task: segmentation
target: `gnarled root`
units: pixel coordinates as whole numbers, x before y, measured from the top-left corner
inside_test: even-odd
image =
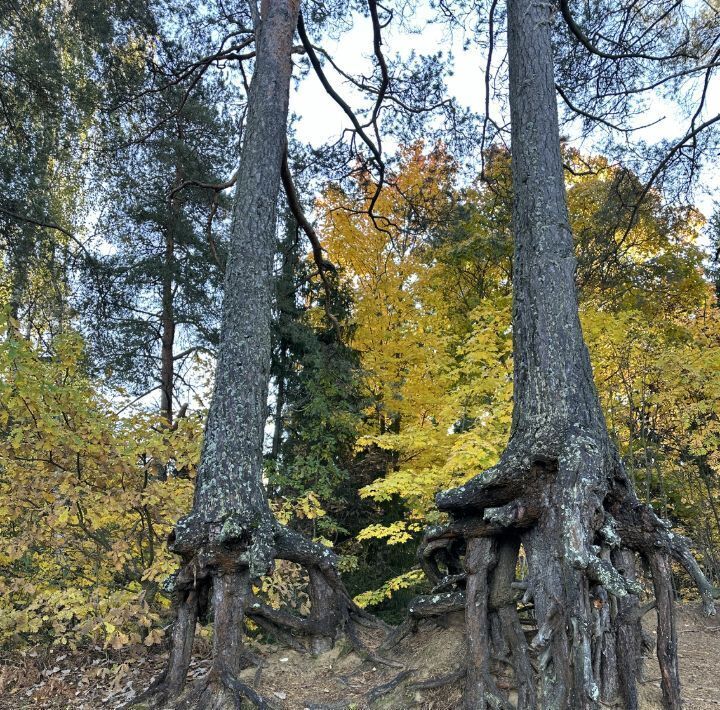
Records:
[[[416,599],[410,607],[410,618],[426,617],[454,608],[465,600],[469,663],[465,699],[466,707],[506,707],[508,702],[492,678],[492,659],[499,658],[513,669],[518,708],[597,708],[601,705],[638,708],[636,681],[640,672],[643,643],[639,584],[634,570],[638,553],[649,562],[658,608],[658,649],[665,705],[672,710],[680,706],[680,690],[670,582],[670,559],[682,564],[699,587],[706,613],[714,613],[714,592],[690,552],[688,541],[675,533],[635,497],[619,458],[607,440],[574,434],[551,457],[552,445],[542,445],[543,456],[531,457],[532,441],[514,441],[497,466],[462,486],[437,496],[438,508],[453,515],[449,525],[428,529],[419,551],[419,560],[440,593]],[[529,646],[518,612],[518,595],[524,591],[523,605],[532,602],[537,633]],[[523,544],[530,576],[521,584],[514,578],[519,544]],[[460,573],[463,557],[466,575]]]
[[[671,574],[667,556],[661,553],[654,553],[649,558],[656,600],[658,624],[657,629],[657,655],[660,667],[663,702],[667,710],[680,710],[681,706],[680,680],[677,653],[677,637],[674,620]]]
[[[254,689],[238,680],[238,675],[249,656],[243,645],[244,618],[248,618],[298,651],[319,653],[330,648],[339,635],[344,632],[357,652],[375,662],[402,667],[397,663],[381,658],[366,648],[356,631],[355,623],[383,625],[371,615],[358,607],[348,595],[336,569],[336,557],[332,551],[277,523],[273,526],[274,557],[302,565],[307,571],[311,610],[307,617],[272,608],[252,594],[251,574],[244,561],[244,548],[226,545],[215,555],[202,548],[192,557],[186,554],[185,563],[175,578],[174,588],[176,616],[171,638],[172,645],[166,671],[143,697],[157,706],[177,701],[177,707],[216,708],[238,706],[241,697],[259,707],[271,707]],[[184,693],[185,682],[191,658],[196,621],[205,617],[209,589],[212,593],[215,628],[213,650],[213,665],[207,679]]]
[[[172,628],[170,654],[167,665],[164,671],[146,691],[135,698],[127,707],[131,707],[141,702],[149,702],[154,705],[160,706],[179,697],[183,691],[192,656],[192,650],[199,610],[199,596],[198,589],[176,591],[175,607],[175,617]]]
[[[219,672],[215,671],[189,691],[175,706],[176,710],[194,710],[199,707],[208,710],[226,710],[230,708],[240,709],[243,705],[243,700],[249,702],[252,706],[261,710],[273,710],[273,704],[261,695],[252,687],[240,681],[229,671],[225,670]]]
[[[611,621],[615,639],[615,658],[619,660],[617,664],[618,678],[618,691],[624,707],[628,710],[638,710],[637,680],[641,675],[643,643],[641,621],[643,613],[637,596],[628,595],[615,600],[616,607],[614,617]],[[634,581],[636,576],[634,553],[627,549],[618,549],[612,551],[612,560],[617,570],[625,577]]]
[[[467,576],[465,621],[468,650],[468,664],[463,706],[468,710],[483,710],[487,708],[510,708],[508,700],[501,695],[490,672],[491,652],[489,638],[489,617],[488,612],[490,587],[489,580],[490,573],[497,561],[496,542],[489,538],[472,538],[468,541],[465,562]]]
[[[513,587],[515,579],[520,542],[519,537],[508,537],[497,541],[498,548],[497,562],[491,576],[489,602],[491,613],[491,622],[496,615],[510,658],[510,663],[514,671],[518,697],[517,704],[518,710],[531,710],[537,706],[536,687],[530,656],[530,650],[517,613],[517,593]],[[495,642],[496,648],[501,644]]]

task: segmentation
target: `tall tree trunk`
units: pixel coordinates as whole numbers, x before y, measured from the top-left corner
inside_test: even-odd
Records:
[[[256,66],[251,85],[235,198],[231,242],[226,270],[224,299],[216,375],[191,514],[178,522],[171,538],[171,548],[186,560],[178,579],[178,619],[188,619],[194,626],[195,614],[187,612],[187,604],[197,604],[197,594],[182,593],[184,579],[190,575],[194,585],[211,585],[215,621],[215,652],[210,684],[193,703],[195,707],[220,707],[231,702],[244,688],[235,678],[243,660],[242,637],[243,612],[250,587],[248,581],[268,572],[274,559],[274,522],[262,483],[262,455],[271,351],[270,327],[276,230],[276,206],[280,184],[280,172],[285,149],[293,35],[299,10],[299,0],[263,0],[261,9],[262,19],[256,34]],[[185,647],[172,655],[179,663],[188,664],[190,656]],[[192,635],[176,629],[175,636],[183,645],[192,644]],[[165,677],[184,677],[186,668],[170,668]]]
[[[596,519],[603,520],[602,504],[606,489],[606,473],[612,463],[611,446],[593,381],[588,353],[581,330],[574,276],[576,264],[566,202],[560,146],[551,43],[552,15],[547,5],[534,0],[508,0],[508,41],[512,146],[514,264],[513,271],[514,384],[513,441],[536,460],[549,460],[555,468],[554,482],[538,525],[524,537],[538,622],[554,621],[554,634],[550,640],[551,656],[540,680],[540,697],[544,707],[593,707],[600,698],[599,679],[593,677],[590,630],[592,626],[591,581],[586,574],[594,541]]]
[[[174,348],[176,329],[174,309],[174,292],[173,294],[175,263],[175,230],[179,220],[179,214],[180,208],[177,194],[171,199],[170,210],[170,220],[165,230],[165,246],[163,258],[163,263],[161,293],[161,337],[160,410],[168,425],[172,425],[173,415],[174,371]],[[182,181],[182,173],[177,166],[173,186],[177,187]]]
[[[679,688],[667,559],[670,555],[685,565],[702,588],[707,612],[713,611],[711,594],[684,541],[637,500],[609,434],[594,385],[590,361],[580,325],[575,280],[575,261],[565,193],[554,82],[552,44],[553,6],[540,0],[508,0],[508,42],[512,151],[514,263],[513,270],[514,402],[511,439],[498,465],[460,487],[437,495],[438,507],[454,515],[451,525],[427,531],[422,554],[431,573],[440,567],[427,558],[441,552],[445,561],[466,553],[467,582],[466,621],[470,654],[465,701],[477,709],[509,705],[487,678],[488,659],[503,649],[491,649],[493,638],[482,629],[484,621],[502,610],[492,596],[510,596],[517,548],[506,580],[488,558],[478,557],[475,537],[498,536],[502,544],[519,536],[527,556],[529,575],[525,600],[533,602],[538,631],[529,648],[521,636],[511,651],[520,698],[517,707],[538,707],[555,710],[597,708],[601,702],[637,708],[636,680],[641,643],[634,553],[644,555],[652,565],[655,587],[663,600],[658,629],[664,640],[658,647],[666,707],[679,708]],[[537,656],[537,700],[527,681],[529,651]],[[505,625],[515,623],[504,606]],[[449,573],[459,565],[445,562]]]
[[[576,264],[567,208],[560,145],[551,42],[552,16],[547,5],[536,0],[508,0],[508,38],[512,148],[514,260],[513,265],[514,399],[512,435],[541,437],[549,451],[556,452],[571,423],[579,431],[589,431],[599,438],[607,438],[606,428],[593,382],[588,352],[581,332],[575,283]]]
[[[160,391],[161,396],[160,411],[168,424],[172,424],[173,415],[175,322],[173,310],[173,296],[172,291],[173,287],[171,271],[163,274],[162,295],[161,340],[161,358]],[[166,234],[165,269],[169,269],[174,257],[174,246],[172,234]]]
[[[285,372],[288,349],[285,343],[281,342],[279,349],[279,370],[277,378],[277,386],[274,418],[274,425],[271,455],[272,459],[277,462],[279,458],[282,441],[283,431],[283,412],[285,404],[285,389],[286,383]]]
[[[257,40],[257,63],[250,90],[248,120],[245,131],[237,183],[230,250],[226,270],[221,335],[214,388],[198,475],[192,513],[175,527],[174,551],[196,553],[201,545],[207,561],[221,564],[227,544],[244,547],[244,563],[258,575],[268,570],[273,557],[271,536],[272,519],[262,485],[262,454],[270,360],[270,335],[276,226],[276,205],[280,183],[280,169],[285,148],[291,59],[291,44],[298,13],[298,0],[269,0],[263,3],[263,16]]]
[[[259,707],[266,703],[253,689],[237,680],[237,672],[249,658],[242,646],[244,616],[300,649],[317,650],[328,647],[344,626],[351,644],[365,655],[375,658],[363,645],[351,625],[357,617],[373,618],[352,602],[338,575],[336,556],[329,548],[314,542],[278,523],[271,513],[262,481],[263,447],[271,357],[271,315],[278,193],[285,150],[293,33],[298,19],[299,0],[263,0],[256,35],[256,64],[248,99],[248,113],[238,174],[230,246],[226,269],[221,335],[213,396],[207,422],[192,511],[177,523],[168,544],[184,561],[174,581],[175,617],[169,662],[163,677],[141,697],[153,697],[160,705],[181,695],[192,653],[195,622],[206,617],[211,598],[215,622],[212,669],[207,678],[179,702],[183,707],[214,708],[237,706],[243,696]],[[275,557],[302,565],[308,571],[312,613],[304,617],[271,608],[252,595],[253,581],[270,571]],[[310,637],[305,647],[295,636]]]

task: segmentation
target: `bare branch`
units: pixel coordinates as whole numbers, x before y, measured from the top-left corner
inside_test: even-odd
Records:
[[[83,242],[68,230],[53,222],[40,220],[24,215],[19,214],[0,206],[0,212],[13,219],[29,224],[43,228],[57,231],[67,237],[79,247],[89,261],[93,263],[96,261],[95,257],[91,254]]]
[[[688,142],[695,139],[697,135],[710,126],[720,121],[720,113],[712,118],[693,128],[668,151],[658,165],[646,183],[634,205],[630,219],[623,235],[621,241],[625,239],[634,226],[641,206],[644,200],[663,171],[682,148],[686,146]]]
[[[556,89],[561,98],[571,111],[591,121],[599,123],[613,130],[625,133],[629,133],[635,131],[650,127],[664,120],[664,116],[649,123],[634,127],[625,127],[615,124],[600,116],[592,114],[582,109],[574,104],[560,85],[556,84]]]
[[[332,288],[326,273],[328,269],[335,271],[335,266],[324,258],[322,248],[316,231],[305,215],[290,171],[286,150],[283,159],[281,174],[283,184],[291,212],[307,236],[311,244],[313,256],[316,265],[326,294],[325,309],[327,316],[339,336],[341,332],[339,322],[331,311],[330,306]]]
[[[667,55],[652,55],[641,52],[627,52],[617,53],[605,52],[592,43],[575,21],[569,7],[569,0],[560,0],[560,7],[562,15],[570,31],[581,44],[591,53],[602,58],[613,60],[630,59],[642,59],[652,61],[666,61],[679,58],[696,59],[696,56],[682,51],[677,51]]]

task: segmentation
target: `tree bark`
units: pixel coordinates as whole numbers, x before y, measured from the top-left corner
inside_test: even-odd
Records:
[[[370,617],[349,598],[337,572],[337,559],[331,550],[279,524],[272,515],[262,482],[264,433],[271,359],[271,315],[278,193],[285,149],[293,35],[299,12],[299,0],[263,0],[256,35],[256,64],[248,99],[249,108],[238,174],[230,249],[226,268],[225,291],[215,384],[205,434],[191,513],[177,523],[168,543],[184,562],[175,579],[175,620],[169,664],[159,684],[147,692],[160,704],[177,699],[181,695],[191,655],[196,619],[205,620],[211,597],[215,625],[212,667],[206,681],[183,695],[177,707],[218,709],[240,705],[242,697],[261,708],[268,703],[237,677],[238,671],[253,658],[242,648],[245,616],[300,650],[322,651],[332,643],[343,626],[354,648],[373,661],[385,662],[367,650],[352,629],[353,618]],[[269,607],[251,594],[253,581],[270,571],[275,558],[300,563],[308,571],[311,612],[306,618]],[[297,641],[296,634],[310,638],[308,647]]]
[[[215,383],[196,486],[192,513],[177,524],[173,546],[177,552],[195,554],[202,545],[205,564],[222,564],[224,547],[242,548],[242,561],[255,576],[267,572],[273,559],[272,518],[262,484],[262,446],[266,414],[271,348],[271,315],[278,193],[280,186],[280,170],[285,149],[292,43],[300,0],[268,0],[262,3],[262,19],[257,36],[257,58],[248,101],[248,112],[236,189],[231,240],[225,278],[221,334]]]
[[[467,575],[466,600],[466,627],[469,659],[464,700],[465,710],[480,710],[491,707],[505,707],[506,701],[500,696],[490,673],[491,656],[490,651],[489,580],[491,570],[497,562],[496,542],[488,538],[470,538],[468,542],[465,564]]]
[[[285,150],[293,35],[297,21],[300,0],[262,0],[261,21],[256,31],[256,63],[248,101],[248,112],[238,174],[229,254],[226,269],[220,343],[213,395],[207,422],[192,511],[178,522],[170,538],[171,549],[182,556],[185,562],[176,582],[179,596],[184,588],[201,589],[211,586],[215,621],[215,641],[210,684],[193,702],[194,707],[221,707],[243,693],[244,686],[235,679],[243,659],[242,629],[245,607],[250,590],[250,581],[270,571],[275,554],[275,524],[262,483],[262,454],[271,353],[271,312],[278,195],[282,162]],[[182,648],[174,648],[166,678],[185,678],[188,640],[195,622],[193,612],[184,608],[192,600],[187,595],[178,607],[174,634]],[[162,689],[177,695],[179,681],[173,679],[173,687]]]
[[[661,623],[665,639],[659,650],[666,708],[678,707],[680,690],[672,622],[672,601],[667,592],[670,555],[689,570],[701,590],[708,614],[714,610],[709,588],[681,536],[673,535],[648,506],[640,505],[609,435],[594,384],[591,366],[580,323],[575,282],[576,263],[566,203],[556,102],[552,46],[553,6],[540,0],[508,0],[508,43],[512,153],[514,258],[513,272],[514,405],[510,440],[498,464],[461,487],[438,494],[437,505],[455,517],[451,525],[427,531],[420,559],[436,577],[442,563],[452,575],[453,559],[463,554],[462,538],[467,538],[467,630],[470,666],[466,698],[475,708],[499,706],[486,679],[487,662],[494,640],[478,630],[478,621],[488,614],[477,598],[482,592],[482,564],[477,565],[478,536],[497,537],[501,547],[519,536],[527,556],[529,576],[524,600],[533,602],[537,632],[529,647],[537,659],[537,698],[528,683],[528,651],[522,638],[510,652],[522,703],[555,710],[599,708],[600,703],[637,707],[636,684],[641,643],[634,559],[637,551],[651,560],[656,591],[663,604]],[[511,590],[513,575],[498,584]],[[505,626],[514,620],[505,612]]]
[[[275,462],[279,459],[283,433],[283,413],[285,405],[285,387],[286,383],[285,372],[287,357],[287,345],[282,340],[279,349],[279,358],[280,364],[277,379],[277,386],[275,407],[273,437],[271,453],[271,457]]]
[[[178,203],[179,196],[175,194],[171,199],[170,210],[170,222],[166,226],[164,233],[165,241],[161,290],[161,337],[160,410],[168,425],[172,425],[173,415],[174,371],[174,348],[176,329],[173,289],[174,285],[175,251],[175,228],[178,221],[180,207]],[[182,183],[183,177],[180,169],[176,166],[174,182],[175,187]]]

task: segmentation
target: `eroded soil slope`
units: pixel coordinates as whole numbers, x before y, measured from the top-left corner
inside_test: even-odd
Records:
[[[265,657],[265,667],[243,671],[243,680],[252,684],[279,710],[338,710],[342,708],[384,710],[449,710],[459,707],[462,690],[459,682],[450,683],[434,689],[422,687],[427,681],[452,674],[462,664],[464,653],[461,619],[448,619],[444,627],[427,623],[386,656],[394,665],[364,660],[341,643],[332,651],[314,659],[281,647],[265,646],[255,649]],[[3,658],[0,667],[0,708],[69,708],[87,710],[118,708],[134,698],[162,668],[165,655],[141,648],[114,653],[96,649],[89,655],[72,654],[59,650],[48,653],[36,650]],[[678,624],[681,671],[686,705],[694,710],[714,710],[720,707],[720,688],[716,680],[720,665],[720,617],[705,618],[696,604],[680,606]],[[653,657],[647,660],[641,692],[643,710],[660,709],[659,671]],[[207,643],[199,638],[191,673],[193,680],[202,678],[209,664]],[[381,638],[369,632],[364,639],[368,646],[376,645]],[[645,620],[648,631],[653,633],[654,618],[650,613]]]

